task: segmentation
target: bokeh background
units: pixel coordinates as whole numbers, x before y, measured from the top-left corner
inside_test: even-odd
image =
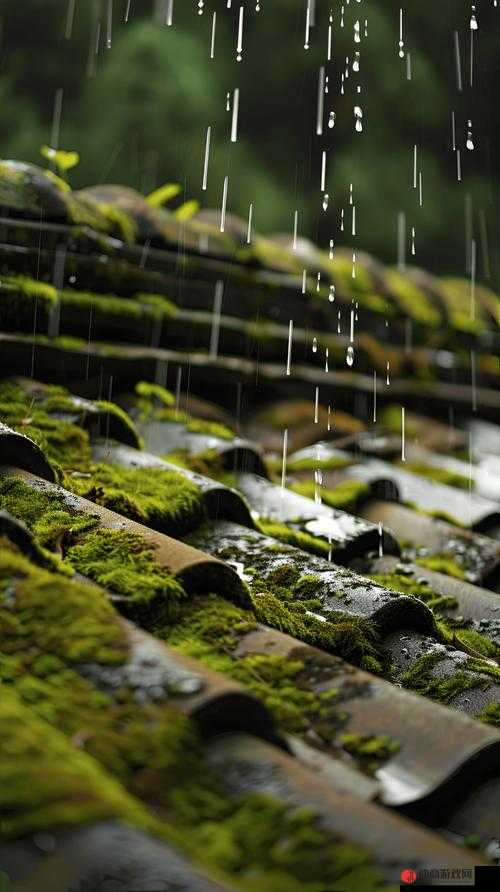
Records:
[[[357,214],[357,245],[392,263],[397,259],[397,213],[404,211],[408,233],[415,226],[416,262],[436,272],[467,273],[471,235],[478,244],[478,275],[498,287],[498,154],[500,66],[498,47],[500,12],[492,0],[476,2],[479,29],[474,34],[474,81],[469,83],[471,3],[463,0],[352,0],[345,8],[345,28],[340,29],[340,3],[317,0],[309,51],[303,50],[306,0],[260,0],[260,12],[255,11],[256,0],[245,1],[244,56],[239,64],[235,54],[239,1],[205,0],[203,16],[198,14],[198,0],[174,0],[173,27],[165,27],[165,0],[131,0],[129,23],[123,22],[128,0],[114,0],[111,48],[106,47],[108,0],[76,0],[71,38],[68,34],[68,0],[2,0],[0,7],[0,156],[41,163],[40,145],[50,143],[56,90],[64,90],[59,148],[78,150],[82,161],[70,174],[72,186],[118,181],[147,193],[168,180],[182,183],[183,197],[200,199],[204,206],[220,207],[224,175],[230,175],[228,210],[245,217],[253,201],[255,227],[264,232],[290,232],[297,207],[300,233],[326,245],[332,236],[337,244],[351,244],[351,233],[339,231],[341,206],[347,208],[349,183],[353,183]],[[329,92],[325,99],[325,126],[329,110],[336,112],[336,125],[320,141],[315,132],[319,66],[325,63],[329,8],[334,10],[334,60],[328,68]],[[340,95],[340,75],[353,51],[353,22],[368,18],[368,37],[361,42],[361,73],[348,79],[344,95]],[[226,110],[226,94],[240,88],[239,139],[230,144],[230,114]],[[328,212],[322,211],[319,185],[321,148],[328,146]],[[206,126],[212,125],[212,149],[207,193],[201,191]],[[399,9],[402,4],[405,50],[411,53],[412,79],[407,79],[406,62],[398,57]],[[362,86],[363,133],[354,132],[354,84]],[[423,207],[412,185],[414,143],[423,177]],[[455,110],[457,145],[461,150],[462,181],[458,183],[456,157],[451,148],[451,110]],[[463,89],[457,89],[454,31],[459,32]],[[217,11],[215,61],[209,61],[212,12]],[[474,151],[465,147],[467,118],[472,120]]]

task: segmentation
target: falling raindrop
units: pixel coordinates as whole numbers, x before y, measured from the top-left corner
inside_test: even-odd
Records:
[[[315,389],[315,402],[314,419],[314,423],[317,424],[319,419],[319,389],[318,385]]]
[[[389,385],[390,385],[390,365],[389,361],[387,361],[386,368],[386,384]]]
[[[329,93],[329,76],[326,76],[325,81],[324,93],[327,94]]]
[[[344,209],[342,209],[341,212],[341,222],[340,227],[341,231],[344,231]]]
[[[226,95],[226,111],[229,112],[230,110],[230,92],[228,91]]]
[[[329,244],[329,259],[333,259],[334,245],[334,240],[332,239],[330,239]]]
[[[290,319],[289,326],[288,348],[287,355],[287,360],[286,375],[289,376],[291,372],[292,342],[293,344],[293,321],[294,320]]]
[[[204,9],[204,0],[198,0],[198,15],[203,15]]]
[[[356,254],[357,253],[353,252],[352,257],[352,279],[356,278]]]
[[[328,300],[333,303],[335,300],[335,286],[334,284],[330,284],[329,289],[329,293]]]
[[[411,233],[411,252],[412,256],[415,256],[416,252],[415,247],[415,227],[412,226]]]
[[[316,291],[318,291],[319,293],[320,288],[321,276],[321,272],[318,272],[317,274],[317,278]]]
[[[399,39],[398,43],[399,49],[399,57],[403,59],[405,54],[404,52],[403,29],[403,11],[401,8],[399,11]]]
[[[313,338],[312,347],[312,351],[313,353],[317,353],[318,346],[317,339],[316,337]]]
[[[476,16],[475,12],[476,10],[476,6],[472,5],[471,9],[470,26],[470,30],[473,31],[478,29],[478,25]]]
[[[240,6],[239,14],[238,31],[237,46],[236,50],[237,50],[236,60],[240,63],[242,59],[243,43],[243,23],[244,7]]]
[[[329,202],[329,194],[325,193],[323,197],[322,207],[325,212],[327,211]]]
[[[358,72],[359,72],[360,68],[360,52],[356,50],[352,66],[353,71]]]
[[[350,344],[347,349],[346,358],[346,362],[349,367],[352,367],[354,363],[354,348]]]
[[[341,11],[341,16],[340,25],[343,29],[344,25],[344,7],[342,4]]]
[[[362,119],[363,117],[363,111],[359,105],[355,105],[354,108],[355,126],[355,130],[360,133],[363,129]]]
[[[339,335],[341,332],[341,312],[339,309],[338,313],[338,317],[337,332]]]
[[[336,114],[335,111],[330,111],[329,113],[328,126],[332,130],[335,125]]]
[[[327,430],[330,431],[331,429],[331,424],[330,417],[331,409],[330,405],[328,405],[327,420]]]
[[[466,146],[468,150],[474,150],[474,145],[472,133],[472,121],[469,119],[467,122],[467,131]]]
[[[325,372],[329,373],[329,350],[330,349],[326,348],[325,357]]]
[[[360,28],[360,24],[359,20],[357,20],[354,25],[354,42],[356,43],[360,43],[361,41]]]

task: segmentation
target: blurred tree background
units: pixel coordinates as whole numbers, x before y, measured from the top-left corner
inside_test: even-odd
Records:
[[[226,0],[206,0],[200,16],[198,0],[174,0],[172,28],[165,25],[166,0],[2,0],[0,7],[0,156],[41,163],[40,146],[51,141],[55,93],[62,88],[63,98],[59,147],[80,152],[81,165],[70,173],[73,187],[106,181],[123,183],[147,192],[167,181],[181,182],[185,197],[201,199],[203,205],[220,207],[224,175],[229,175],[228,210],[245,217],[253,201],[255,227],[264,232],[292,232],[294,210],[299,210],[299,232],[324,244],[352,244],[348,199],[351,182],[357,211],[356,246],[392,263],[397,259],[397,214],[405,212],[408,260],[411,226],[415,227],[416,262],[437,272],[466,273],[471,235],[477,240],[478,273],[498,286],[498,228],[496,217],[499,160],[494,145],[500,119],[500,106],[495,100],[500,64],[496,46],[500,15],[492,0],[476,2],[479,29],[474,32],[473,82],[470,86],[470,3],[465,0],[422,0],[406,4],[401,0],[344,0],[346,22],[340,27],[340,1],[316,0],[309,50],[304,50],[305,0],[234,0],[229,10]],[[334,18],[333,60],[329,65],[323,138],[315,135],[319,66],[325,65],[329,8]],[[240,89],[239,136],[236,144],[229,142],[231,115],[226,109],[226,95]],[[323,212],[320,179],[321,148],[328,148],[328,211]],[[201,191],[206,126],[213,128],[207,193]],[[235,61],[239,5],[245,6],[242,62]],[[423,188],[423,205],[413,185],[413,147],[416,143]],[[404,52],[411,54],[411,80],[408,76],[406,58],[398,58],[399,10],[402,5]],[[461,182],[457,177],[457,157],[452,150],[451,113],[455,112],[457,148],[461,151]],[[363,106],[363,133],[354,131],[354,103]],[[215,59],[209,60],[213,10],[217,12]],[[454,31],[459,37],[462,89],[458,89]],[[471,118],[474,150],[466,149],[467,119]],[[360,19],[362,43],[353,44],[353,24]],[[360,49],[360,74],[352,71],[354,49]],[[349,73],[343,96],[339,90],[348,55]],[[346,207],[346,231],[340,231],[340,208]],[[335,111],[335,127],[327,128],[328,112]],[[111,46],[108,42],[110,7],[112,11]]]

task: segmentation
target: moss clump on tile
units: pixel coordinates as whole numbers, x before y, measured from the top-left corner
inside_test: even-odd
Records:
[[[223,673],[242,683],[266,704],[283,730],[292,733],[305,733],[314,727],[321,737],[323,724],[329,717],[334,728],[339,722],[333,711],[337,691],[316,694],[307,687],[304,659],[268,654],[238,654],[237,649],[241,638],[258,628],[255,618],[251,613],[236,607],[214,595],[196,598],[183,608],[182,615],[173,627],[156,631],[172,646],[188,656],[201,660],[215,670]]]
[[[181,535],[195,528],[205,519],[205,511],[202,493],[196,484],[174,471],[167,471],[161,468],[130,468],[100,463],[89,466],[90,477],[69,477],[67,483],[73,492],[102,506],[115,511],[133,520],[177,536]]]
[[[327,621],[308,610],[315,605],[293,600],[293,595],[288,594],[288,599],[281,600],[279,587],[273,591],[258,591],[261,587],[252,581],[252,601],[256,617],[261,622],[288,634],[307,644],[312,644],[376,674],[382,674],[384,662],[381,652],[379,636],[373,625],[369,621],[339,613],[330,613]]]
[[[1,550],[0,555],[0,595],[2,607],[0,613],[2,651],[6,654],[16,654],[29,646],[30,653],[34,658],[34,647],[39,654],[57,654],[59,658],[77,662],[93,661],[101,663],[112,664],[123,662],[126,650],[126,637],[123,626],[103,593],[87,584],[74,582],[36,567],[25,559],[7,550]]]
[[[351,459],[335,456],[331,456],[330,458],[318,459],[310,457],[298,459],[292,459],[287,462],[286,473],[294,473],[302,471],[311,470],[333,471],[347,467],[353,463]],[[281,470],[281,460],[279,459],[272,466],[273,470]]]
[[[489,685],[488,679],[472,673],[476,671],[484,672],[487,664],[472,665],[470,660],[466,665],[468,672],[461,668],[457,669],[450,675],[439,677],[433,674],[434,669],[447,658],[446,652],[433,652],[419,657],[415,662],[401,677],[401,682],[403,686],[439,702],[448,703],[457,696],[469,690],[480,688],[486,689]]]
[[[432,589],[428,582],[418,582],[414,575],[405,575],[395,572],[390,573],[372,575],[371,578],[380,585],[391,591],[408,595],[412,595],[423,601],[432,610],[438,613],[449,609],[453,609],[457,607],[457,601],[453,597],[439,594]]]
[[[171,621],[183,596],[183,590],[175,578],[155,561],[153,548],[145,544],[140,536],[127,531],[101,528],[96,517],[79,513],[69,509],[64,500],[57,492],[40,491],[28,486],[19,478],[9,476],[0,481],[0,506],[25,523],[39,544],[56,552],[62,560],[63,569],[77,570],[91,579],[107,586],[124,599],[118,603],[123,613],[139,621],[150,623],[158,621]]]
[[[43,402],[39,403],[35,398],[30,398],[15,382],[3,381],[0,385],[0,417],[3,422],[13,429],[29,437],[40,446],[46,457],[54,466],[80,467],[90,460],[90,450],[88,434],[74,423],[52,417]],[[50,391],[50,399],[55,397]]]
[[[233,431],[228,427],[220,422],[191,417],[188,413],[175,408],[175,399],[169,391],[159,385],[146,382],[139,382],[134,389],[138,399],[136,403],[142,421],[153,419],[160,421],[172,422],[185,424],[188,431],[231,441],[235,436]]]
[[[438,555],[440,554],[415,558],[415,563],[428,569],[437,572],[459,579],[465,580],[466,576],[464,568],[453,558],[446,555]]]
[[[135,393],[137,397],[136,404],[140,416],[143,420],[147,420],[156,409],[169,408],[175,406],[175,397],[170,391],[160,385],[144,381],[140,381],[135,386]]]
[[[385,273],[385,282],[395,299],[402,315],[408,316],[424,326],[437,327],[441,320],[441,315],[423,290],[415,284],[410,278],[399,273],[396,269],[386,268]]]
[[[469,490],[469,478],[464,475],[448,470],[445,468],[424,463],[425,462],[407,462],[405,463],[397,462],[403,469],[439,483],[466,490]]]
[[[172,622],[176,617],[179,604],[185,596],[183,588],[174,577],[155,562],[153,549],[145,547],[143,540],[132,532],[102,528],[85,536],[82,542],[69,548],[66,556],[75,569],[101,585],[123,596],[122,610],[129,618],[134,619],[149,627],[158,622]]]
[[[8,838],[18,837],[44,829],[81,825],[108,819],[121,820],[146,830],[152,830],[156,823],[143,807],[136,801],[86,753],[78,749],[60,732],[35,716],[32,709],[26,707],[12,691],[3,686],[0,701],[0,742],[3,755],[0,766],[0,808],[2,836]]]
[[[475,718],[484,723],[490,724],[496,727],[500,727],[500,704],[492,703],[487,706],[482,712],[475,716]]]
[[[293,484],[291,489],[301,495],[314,499],[317,491],[318,492],[322,502],[331,507],[344,510],[353,510],[362,501],[370,497],[370,485],[361,481],[351,480],[343,481],[333,488],[319,487],[312,481],[307,481],[299,483]]]
[[[327,557],[330,551],[330,547],[328,543],[323,540],[313,536],[311,534],[294,529],[276,521],[264,518],[259,518],[257,522],[258,527],[263,533],[280,541],[321,557]]]
[[[400,744],[387,735],[372,735],[356,733],[347,733],[340,736],[339,741],[341,745],[349,754],[353,756],[363,764],[368,773],[374,774],[378,768],[400,749]]]

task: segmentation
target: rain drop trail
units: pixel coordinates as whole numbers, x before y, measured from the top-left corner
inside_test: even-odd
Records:
[[[231,142],[235,143],[237,141],[238,129],[239,100],[239,88],[235,88],[233,94],[232,118],[231,131]]]
[[[213,311],[212,312],[212,321],[209,353],[210,359],[215,359],[218,354],[219,335],[220,329],[221,313],[224,285],[222,280],[218,280],[215,285]]]
[[[472,397],[472,411],[475,413],[477,409],[476,392],[476,362],[475,351],[471,349],[470,354],[471,375]]]
[[[462,178],[461,175],[461,154],[459,149],[458,148],[456,153],[457,159],[457,178],[460,183]]]
[[[283,438],[282,463],[281,488],[283,492],[285,487],[286,477],[287,452],[288,438],[288,429],[285,428]]]
[[[406,461],[405,452],[405,408],[401,406],[401,461],[404,462]]]
[[[323,131],[324,100],[325,82],[325,69],[322,65],[319,70],[318,85],[317,119],[316,124],[316,135],[322,135]]]
[[[352,236],[356,236],[356,206],[353,206],[352,211],[352,228],[351,232]]]
[[[423,205],[423,188],[422,173],[423,172],[419,171],[419,204],[421,208]]]
[[[470,315],[472,320],[475,320],[476,316],[475,307],[475,295],[476,273],[476,243],[475,239],[471,239],[470,281]]]
[[[352,278],[356,278],[356,254],[357,253],[353,252],[352,257]]]
[[[247,233],[247,244],[251,243],[252,224],[253,216],[253,203],[250,203],[249,208],[248,220]]]
[[[399,39],[398,43],[399,49],[399,56],[401,59],[404,58],[404,52],[403,29],[403,11],[400,7],[399,14]]]
[[[213,60],[215,55],[215,48],[216,26],[216,11],[213,12],[212,23],[211,41],[210,54],[210,59]]]
[[[382,523],[380,520],[378,524],[379,542],[379,557],[382,558],[383,556],[383,532]]]
[[[238,30],[237,47],[237,54],[236,58],[239,63],[242,59],[243,43],[243,25],[244,7],[240,5],[239,16]]]
[[[205,148],[204,167],[203,172],[202,189],[205,190],[207,189],[207,183],[208,169],[210,149],[211,137],[211,126],[208,126],[207,128]]]
[[[416,252],[415,247],[415,227],[412,226],[411,233],[411,252],[412,256],[415,256]]]
[[[413,158],[413,188],[416,189],[417,187],[417,145],[414,145]]]
[[[328,373],[329,371],[329,350],[330,349],[326,348],[325,353],[325,372]]]
[[[55,93],[51,134],[51,148],[58,149],[59,145],[60,127],[62,114],[63,92],[63,88],[58,88]]]
[[[472,131],[472,122],[470,118],[467,122],[467,131],[466,144],[466,148],[471,151],[474,149],[474,145]]]
[[[74,20],[75,8],[76,0],[68,0],[68,5],[67,10],[65,30],[65,39],[71,39],[72,35],[73,26]]]
[[[453,110],[451,114],[452,132],[452,150],[456,152],[456,132],[455,117],[455,113]]]
[[[106,49],[111,49],[112,43],[112,35],[113,13],[113,0],[108,0],[107,13],[106,38]]]
[[[225,228],[226,208],[227,203],[228,181],[228,175],[224,179],[223,190],[222,203],[221,214],[220,231],[224,232]]]
[[[321,273],[322,272],[318,272],[317,275],[317,280],[316,291],[318,292],[320,291]]]
[[[132,0],[127,0],[127,5],[124,19],[125,23],[128,23],[131,8],[131,4]]]
[[[169,27],[171,27],[173,23],[173,14],[174,0],[167,0],[166,11],[166,17],[165,24]]]
[[[405,271],[406,263],[406,214],[401,210],[398,214],[397,233],[398,255],[398,269],[403,272]]]
[[[303,270],[302,279],[302,293],[305,294],[306,292],[306,269]]]
[[[296,251],[297,247],[297,241],[298,219],[298,210],[295,210],[294,215],[293,241],[293,245],[292,246],[294,251]]]
[[[331,409],[330,405],[328,405],[327,420],[327,430],[330,431],[331,429],[331,421],[330,419]]]
[[[321,192],[325,192],[326,172],[326,152],[324,149],[322,152],[322,156],[321,179]]]
[[[454,35],[455,57],[456,64],[456,68],[457,88],[462,93],[462,72],[461,63],[460,48],[458,31],[454,30]]]
[[[293,341],[293,321],[294,320],[290,319],[289,324],[288,349],[287,356],[287,360],[286,375],[290,377],[291,371],[292,345]]]
[[[374,369],[373,378],[373,422],[376,423],[377,419],[377,373]]]
[[[177,419],[180,408],[180,397],[181,387],[182,371],[182,367],[180,364],[177,369],[176,380],[176,391],[175,414],[175,418]]]
[[[314,419],[314,423],[317,424],[318,423],[319,407],[319,388],[318,385],[315,389],[315,404]]]
[[[327,61],[331,62],[332,56],[332,27],[333,17],[330,11],[329,20],[328,30],[327,47]]]
[[[305,51],[309,49],[309,42],[310,20],[311,15],[310,4],[310,0],[307,0],[306,13],[305,28],[304,47]]]
[[[479,212],[480,233],[483,273],[485,278],[490,278],[491,273],[490,270],[490,265],[487,228],[486,216],[485,212],[482,208]]]
[[[386,385],[390,385],[390,363],[391,362],[387,361],[386,366]]]
[[[411,53],[407,53],[406,58],[406,77],[408,81],[412,81]]]

